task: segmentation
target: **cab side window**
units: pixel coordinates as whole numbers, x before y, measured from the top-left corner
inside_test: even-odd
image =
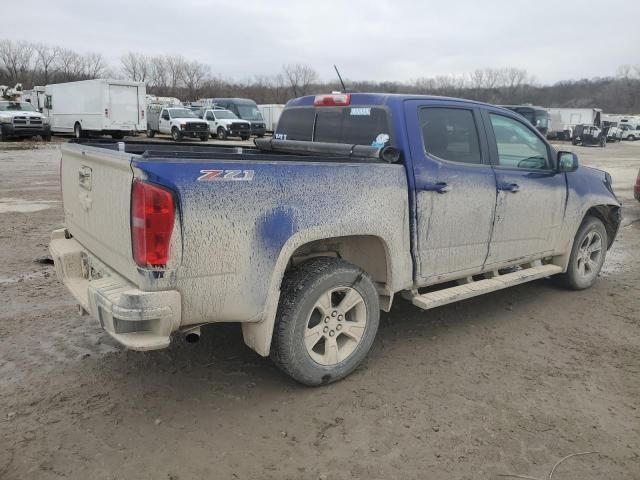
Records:
[[[456,108],[426,107],[419,110],[419,119],[425,151],[428,155],[452,162],[472,164],[482,164],[482,157],[480,149],[478,133],[472,110]]]
[[[550,168],[549,155],[547,145],[530,129],[519,121],[500,115],[494,114],[490,114],[490,119],[497,145],[498,161],[498,166],[509,168],[517,168],[531,170],[535,170],[540,169],[545,170]]]
[[[206,116],[206,120],[213,121],[215,120],[214,116],[212,112],[207,112]]]

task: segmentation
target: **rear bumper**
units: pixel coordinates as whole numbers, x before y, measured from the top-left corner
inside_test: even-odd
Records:
[[[172,290],[168,291],[148,292],[140,290],[111,270],[94,257],[74,239],[68,236],[65,229],[53,231],[49,248],[59,280],[70,290],[82,309],[98,320],[103,329],[113,338],[124,346],[134,350],[153,350],[169,346],[171,333],[177,330],[180,324],[181,312],[181,297],[179,292]]]

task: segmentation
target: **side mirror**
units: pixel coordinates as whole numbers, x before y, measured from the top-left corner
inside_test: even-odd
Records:
[[[572,172],[577,170],[579,164],[577,155],[575,153],[566,151],[559,151],[557,154],[557,166],[558,172]]]

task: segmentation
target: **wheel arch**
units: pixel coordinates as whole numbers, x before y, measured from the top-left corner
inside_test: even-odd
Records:
[[[591,216],[599,219],[604,224],[607,234],[607,250],[611,247],[616,236],[621,220],[621,207],[616,205],[597,205],[589,208],[583,217],[580,223],[581,225],[587,217]]]
[[[280,288],[285,274],[294,266],[313,258],[324,256],[340,258],[361,268],[371,276],[378,292],[381,309],[387,311],[391,308],[394,292],[398,290],[394,277],[394,262],[389,245],[384,239],[375,235],[358,234],[340,236],[312,238],[308,237],[306,239],[291,237],[282,250],[273,273],[265,307],[261,321],[242,324],[243,337],[246,344],[260,355],[268,356],[275,323],[277,309],[280,298]]]

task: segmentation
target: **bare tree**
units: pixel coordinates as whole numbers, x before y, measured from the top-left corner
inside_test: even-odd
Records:
[[[172,95],[174,96],[184,76],[185,59],[180,55],[167,55],[164,59],[164,63],[167,70],[168,84]]]
[[[57,64],[61,51],[59,47],[55,46],[51,46],[41,43],[33,45],[37,56],[37,66],[41,72],[41,80],[44,85],[48,84],[50,80],[50,76],[57,71]]]
[[[151,74],[151,60],[145,55],[133,52],[129,52],[121,57],[122,70],[126,77],[134,81],[147,82]]]
[[[307,65],[297,63],[299,64],[289,64],[283,66],[283,72],[290,85],[294,92],[294,96],[302,96],[309,93],[309,87],[313,84],[317,82],[319,77],[317,71]]]
[[[32,68],[33,48],[32,44],[21,41],[2,40],[0,43],[0,60],[8,74],[9,82],[18,82],[27,80],[26,76],[34,70]]]
[[[190,100],[191,99],[196,101],[204,82],[210,73],[210,68],[208,65],[202,64],[195,60],[188,62],[184,62],[182,66],[182,79],[186,88],[187,88]]]
[[[83,71],[83,76],[88,79],[92,79],[99,78],[103,76],[106,68],[104,57],[99,53],[93,52],[87,54],[83,56],[83,62],[84,66]]]

